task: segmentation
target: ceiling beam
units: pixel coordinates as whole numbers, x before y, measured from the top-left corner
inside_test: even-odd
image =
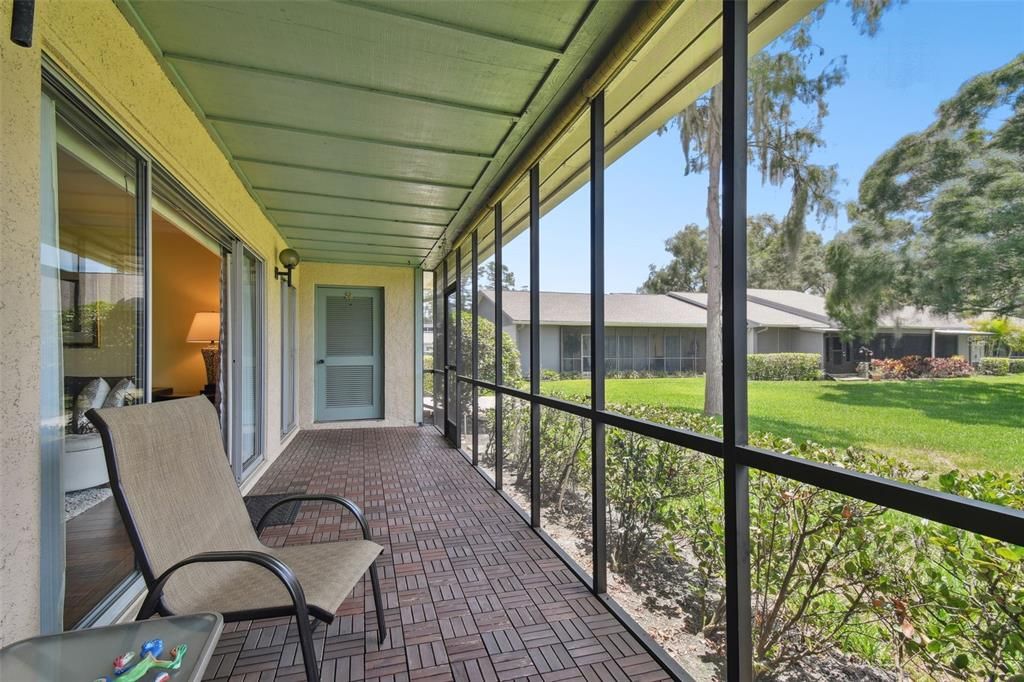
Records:
[[[367,257],[340,255],[330,255],[326,257],[316,250],[308,250],[298,249],[304,262],[313,262],[368,265],[377,265],[382,266],[386,265],[410,267],[416,267],[422,264],[422,259],[415,256],[410,257],[384,254],[374,257]]]
[[[479,106],[455,101],[418,95],[380,88],[375,88],[342,81],[219,60],[177,52],[164,52],[164,57],[172,61],[190,63],[208,67],[245,72],[256,75],[308,83],[319,86],[350,90],[356,92],[404,100],[428,105],[454,109],[462,112],[497,118],[513,123],[519,120],[522,114],[518,112]]]
[[[363,237],[388,238],[414,240],[432,243],[441,235],[433,236],[423,236],[405,233],[368,232],[368,231],[349,230],[344,228],[327,228],[309,227],[285,224],[279,224],[279,228],[284,232],[291,232],[300,230],[335,235],[352,236],[358,238]]]
[[[252,163],[313,172],[328,173],[368,179],[406,183],[415,185],[449,189],[454,189],[467,191],[473,189],[473,185],[468,185],[456,183],[450,183],[433,180],[376,174],[314,166],[250,157],[236,156],[235,160],[240,163]]]
[[[214,123],[221,123],[230,124],[323,137],[412,150],[431,152],[450,155],[489,160],[493,159],[493,154],[472,151],[447,148],[431,145],[425,145],[391,139],[366,137],[321,130],[310,129],[247,119],[210,114],[206,114],[206,119]]]
[[[266,210],[272,212],[313,215],[336,218],[366,220],[391,223],[406,224],[423,227],[434,227],[443,228],[447,227],[449,223],[440,223],[428,221],[414,220],[395,218],[383,218],[379,216],[370,216],[354,214],[327,212],[304,209],[287,208],[268,206]]]
[[[261,198],[255,192],[249,179],[239,165],[234,161],[233,154],[184,79],[171,62],[165,59],[163,51],[156,39],[133,5],[133,0],[115,0],[115,3],[128,22],[136,31],[159,64],[162,70],[181,95],[227,160],[250,196],[270,223],[276,226]]]
[[[405,258],[401,256],[382,256],[379,258],[354,258],[336,257],[326,258],[310,254],[304,254],[300,251],[303,260],[307,262],[318,263],[328,263],[340,265],[375,265],[381,267],[422,267],[424,261],[419,258]]]
[[[334,0],[340,4],[377,14],[385,15],[405,21],[427,25],[447,31],[473,36],[484,39],[541,53],[552,59],[556,60],[564,57],[564,52],[561,48],[525,40],[513,37],[455,24],[417,14],[396,9],[388,6],[363,2],[356,0]]]
[[[429,250],[428,248],[412,247],[408,246],[327,240],[317,240],[298,238],[289,238],[289,244],[296,248],[315,248],[327,250],[339,250],[363,253],[385,253],[393,255],[425,255]]]
[[[258,192],[274,192],[304,196],[308,196],[324,198],[366,202],[376,204],[409,208],[453,212],[458,211],[458,207],[434,206],[433,205],[391,201],[387,200],[367,198],[352,196],[284,189],[282,188],[262,186],[254,186],[253,189]]]

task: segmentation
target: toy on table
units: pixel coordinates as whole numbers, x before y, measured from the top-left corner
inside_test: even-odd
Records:
[[[138,661],[133,652],[127,651],[113,660],[113,676],[106,676],[98,678],[94,682],[135,682],[141,679],[152,669],[165,670],[177,670],[181,665],[187,650],[187,645],[181,644],[171,649],[169,659],[162,659],[158,658],[163,651],[164,645],[161,639],[152,639],[143,643],[140,648]],[[167,672],[159,672],[152,682],[167,682],[170,676]]]

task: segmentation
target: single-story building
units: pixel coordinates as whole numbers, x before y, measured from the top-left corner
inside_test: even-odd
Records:
[[[827,315],[824,297],[794,290],[748,289],[748,347],[749,353],[801,352],[821,354],[823,370],[830,373],[849,373],[871,350],[871,357],[884,358],[917,355],[940,357],[971,356],[970,338],[977,333],[965,319],[908,308],[881,318],[876,336],[867,341],[843,341],[839,324]],[[705,370],[706,318],[707,293],[671,292],[667,294],[605,294],[605,345],[606,367],[609,372],[701,373]],[[541,369],[571,374],[591,371],[590,295],[581,293],[540,292],[540,345]],[[501,326],[519,348],[524,375],[529,369],[530,294],[526,291],[502,291]],[[482,317],[495,321],[494,291],[481,289],[477,306]]]

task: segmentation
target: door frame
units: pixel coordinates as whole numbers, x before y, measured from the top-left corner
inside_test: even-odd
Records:
[[[266,451],[266,349],[266,264],[258,252],[239,239],[231,252],[230,274],[228,278],[229,318],[226,343],[231,349],[228,363],[222,362],[222,370],[227,363],[231,366],[229,403],[230,423],[230,445],[229,456],[236,481],[243,483],[265,459]],[[243,422],[240,411],[243,405],[244,375],[238,364],[243,357],[243,336],[245,332],[242,310],[242,279],[245,275],[246,256],[250,256],[255,264],[256,281],[254,285],[255,299],[252,303],[257,338],[253,339],[256,369],[254,417],[256,421],[254,436],[254,447],[256,451],[246,465],[245,454],[241,451]]]
[[[386,393],[384,389],[386,373],[385,350],[384,340],[387,334],[385,313],[386,307],[385,288],[381,286],[334,284],[326,285],[318,284],[314,286],[313,309],[313,327],[314,331],[313,356],[313,423],[331,423],[369,421],[383,421],[387,413]],[[345,419],[326,419],[322,417],[319,396],[320,385],[322,380],[318,371],[319,361],[323,351],[321,344],[320,291],[331,289],[378,291],[380,296],[379,325],[379,333],[380,395],[380,417]]]
[[[455,295],[456,299],[455,309],[457,320],[458,312],[458,290],[457,281],[444,288],[442,297],[443,317],[444,323],[443,327],[444,347],[442,353],[442,362],[444,381],[444,423],[443,435],[454,447],[458,446],[459,437],[458,430],[458,381],[456,377],[454,387],[450,386],[450,372],[454,372],[454,377],[458,376],[458,338],[455,339],[455,356],[453,364],[448,363],[449,331],[457,335],[459,330],[456,322],[450,320],[448,301],[449,296]],[[454,405],[450,402],[450,397],[454,397]]]

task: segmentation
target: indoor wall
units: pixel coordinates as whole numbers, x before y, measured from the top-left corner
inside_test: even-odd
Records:
[[[187,337],[195,312],[220,312],[220,256],[172,225],[155,212],[153,216],[152,299],[152,386],[157,387],[169,387],[177,394],[198,394],[206,383],[206,372],[201,350],[204,344],[186,342]]]

